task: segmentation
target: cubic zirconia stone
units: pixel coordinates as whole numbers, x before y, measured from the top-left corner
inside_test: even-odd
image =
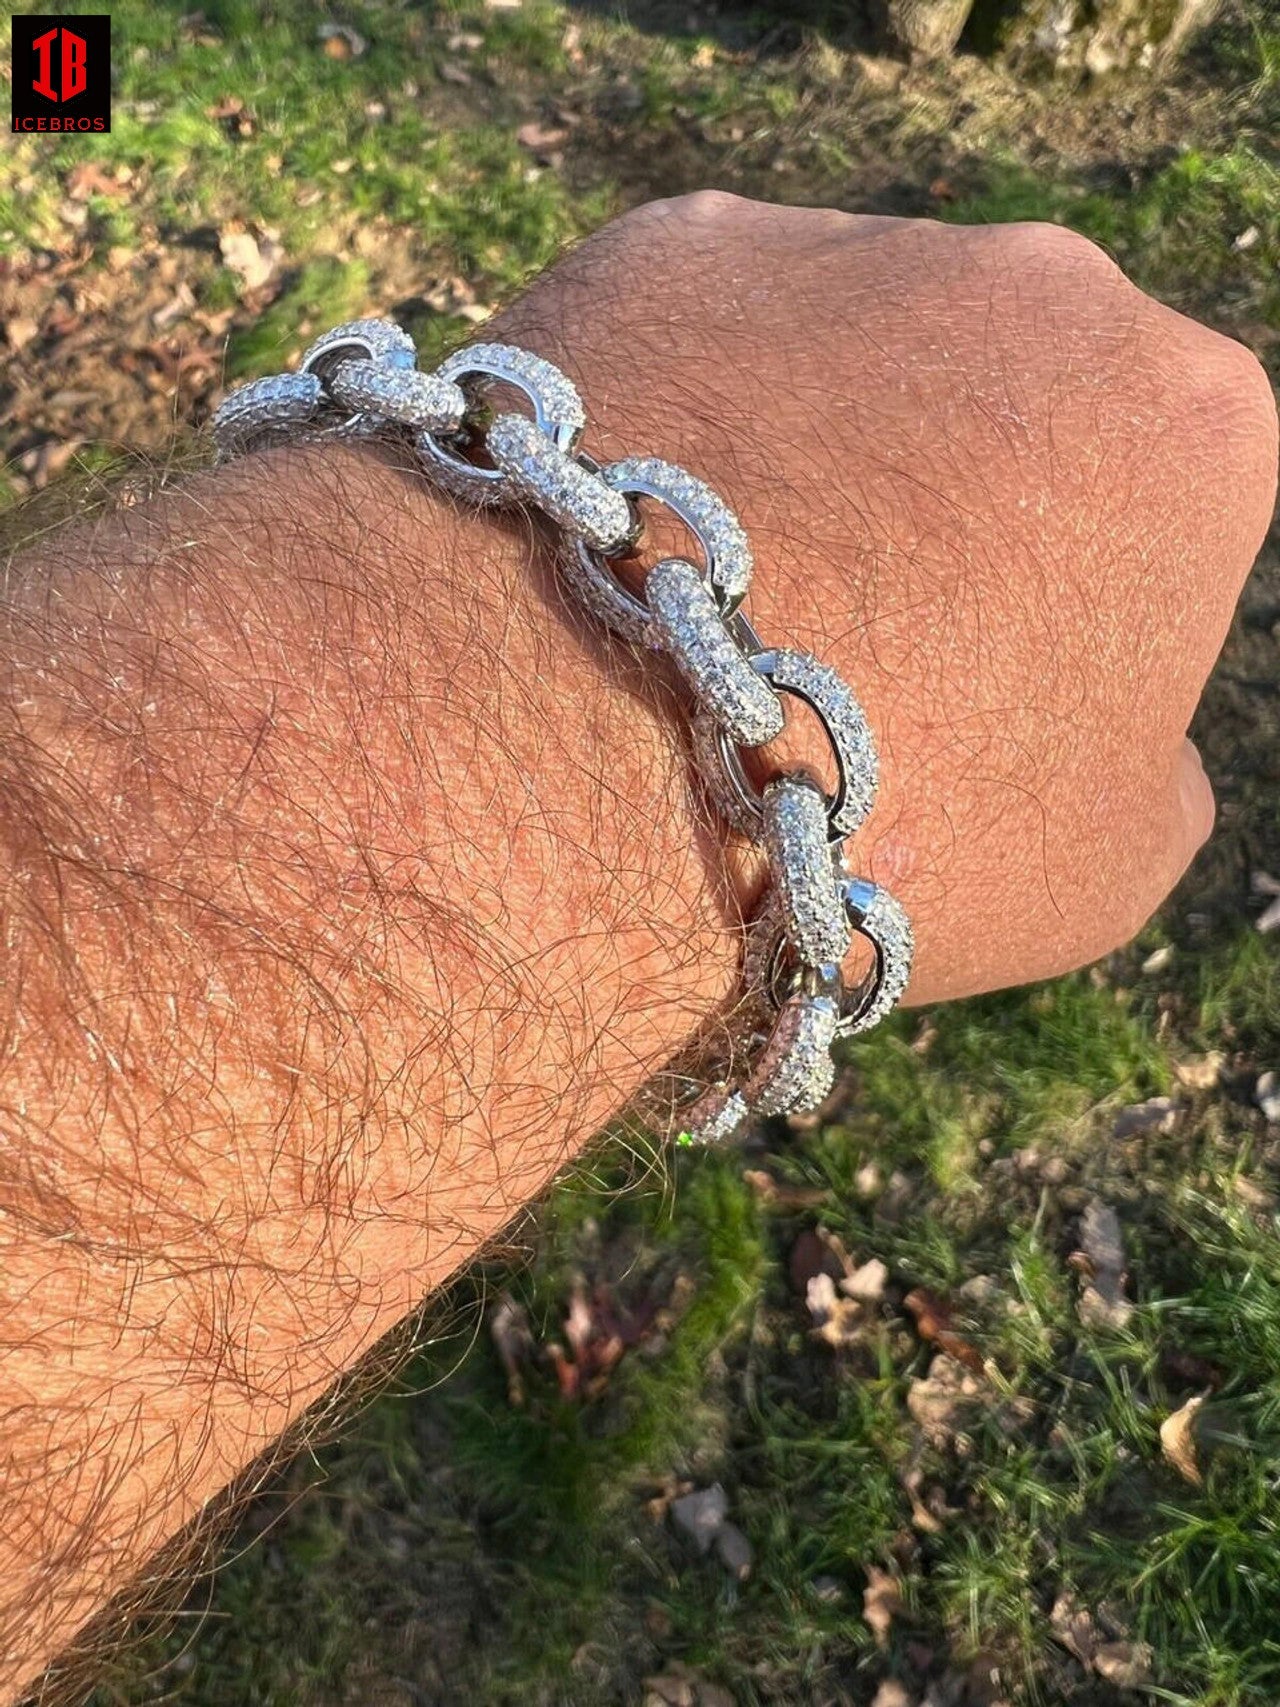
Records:
[[[749,1117],[751,1111],[740,1089],[721,1083],[708,1089],[682,1117],[682,1130],[688,1133],[692,1142],[700,1146],[728,1141],[737,1133]]]
[[[847,912],[854,929],[871,943],[876,952],[876,964],[862,988],[846,1001],[840,1028],[842,1035],[856,1035],[877,1025],[899,1001],[908,983],[914,954],[914,934],[906,912],[887,889],[861,879],[850,879],[842,885]]]
[[[484,380],[504,382],[523,393],[532,403],[536,428],[567,456],[577,448],[586,419],[584,404],[572,382],[552,363],[514,346],[484,342],[455,351],[436,371],[436,377],[461,386],[470,407],[478,406]],[[417,446],[425,474],[455,495],[481,505],[513,503],[521,498],[504,469],[482,467],[466,460],[427,431],[418,435]]]
[[[829,739],[837,765],[837,788],[828,801],[829,840],[840,840],[854,832],[866,818],[874,802],[878,769],[874,742],[860,705],[840,674],[806,653],[777,648],[764,650],[750,658],[751,665],[775,690],[799,697],[815,711]],[[735,745],[714,721],[701,713],[694,720],[694,749],[712,804],[733,827],[756,839],[761,835],[761,805],[759,795],[748,778]]]
[[[814,997],[797,991],[784,1002],[761,1056],[742,1091],[754,1113],[763,1116],[803,1112],[818,1106],[830,1092],[836,1071],[830,1050],[837,1034],[838,1006],[829,996]]]
[[[340,360],[367,359],[395,368],[410,369],[416,367],[417,356],[416,347],[410,335],[394,322],[376,317],[341,323],[316,339],[303,354],[299,371],[305,373],[315,372],[326,378]]]
[[[848,683],[835,670],[808,653],[789,649],[774,650],[771,667],[764,671],[776,690],[789,692],[809,704],[823,725],[837,761],[838,779],[836,793],[828,805],[832,830],[842,839],[860,828],[873,807],[878,779],[878,763],[873,737],[861,707]],[[755,666],[764,670],[761,660]]]
[[[717,602],[694,565],[675,557],[657,562],[646,579],[645,594],[654,629],[699,701],[733,741],[751,747],[776,738],[786,724],[782,705],[765,680],[752,667],[724,624]]]
[[[599,476],[562,451],[525,416],[508,414],[495,418],[486,434],[486,446],[496,466],[506,474],[518,496],[529,499],[560,527],[590,547],[606,552],[620,548],[634,531],[634,516],[626,497],[610,488]]]
[[[457,351],[445,360],[436,371],[439,377],[458,383],[469,393],[472,388],[463,382],[490,379],[508,383],[523,392],[535,406],[535,419],[545,432],[552,436],[557,429],[580,434],[586,423],[585,406],[576,388],[566,375],[552,363],[518,347],[499,343],[478,343]]]
[[[263,436],[307,426],[318,416],[324,401],[323,386],[315,374],[292,373],[265,377],[248,382],[226,397],[214,413],[211,424],[216,448],[220,456],[227,458],[242,452]]]
[[[787,775],[768,782],[763,793],[764,840],[781,907],[787,939],[798,960],[809,967],[842,960],[848,951],[853,934],[828,833],[828,816],[824,791],[804,775]]]
[[[330,393],[337,403],[352,411],[368,413],[414,428],[436,432],[455,432],[461,427],[467,401],[460,387],[435,375],[361,359],[338,362],[327,382]]]
[[[619,460],[600,471],[607,484],[631,497],[647,496],[669,507],[697,537],[706,557],[705,578],[725,609],[736,608],[748,591],[752,567],[752,555],[747,535],[734,513],[710,487],[680,467],[652,457],[632,457]]]

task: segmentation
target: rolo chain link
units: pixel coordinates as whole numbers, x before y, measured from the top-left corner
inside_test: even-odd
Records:
[[[751,1034],[751,1062],[745,1074],[700,1087],[679,1117],[683,1143],[730,1138],[750,1116],[796,1114],[816,1107],[832,1088],[836,1040],[873,1027],[896,1004],[908,981],[913,950],[912,927],[890,892],[850,873],[842,847],[871,811],[877,785],[877,751],[866,719],[847,682],[809,653],[764,645],[741,609],[753,573],[750,543],[736,516],[710,488],[682,468],[654,457],[630,457],[602,466],[580,449],[587,414],[574,384],[551,363],[516,346],[484,342],[461,349],[430,374],[419,369],[413,340],[392,322],[370,319],[336,326],[307,349],[297,372],[251,381],[224,400],[211,424],[219,458],[300,437],[356,437],[397,429],[412,443],[423,474],[457,497],[481,504],[525,504],[541,512],[561,533],[561,579],[583,608],[619,637],[669,656],[694,698],[693,751],[708,798],[733,829],[764,847],[772,879],[745,938],[744,979],[760,1023]],[[808,704],[829,741],[838,781],[831,793],[804,769],[784,770],[757,786],[743,754],[760,752],[783,731],[785,695]],[[633,571],[642,533],[641,498],[668,508],[696,540],[701,562],[667,556],[650,567],[641,583],[616,573],[625,558]],[[870,946],[871,968],[856,986],[848,988],[841,967],[856,936]],[[522,394],[533,413],[493,413],[487,395],[496,383]]]

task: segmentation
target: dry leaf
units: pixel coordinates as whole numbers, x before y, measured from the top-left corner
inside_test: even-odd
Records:
[[[843,1297],[829,1274],[819,1273],[809,1281],[806,1291],[806,1302],[812,1318],[814,1336],[838,1350],[857,1342],[864,1318],[863,1306],[854,1299]]]
[[[878,1258],[871,1258],[839,1282],[840,1290],[848,1297],[864,1304],[874,1304],[879,1302],[883,1296],[889,1276],[888,1266]]]
[[[885,1649],[894,1616],[901,1611],[903,1604],[900,1584],[892,1574],[872,1564],[867,1571],[867,1582],[863,1596],[863,1616],[871,1630],[877,1647]]]
[[[464,67],[455,61],[443,60],[439,68],[439,75],[443,81],[460,86],[469,85],[472,80],[471,73]]]
[[[1140,1642],[1113,1641],[1099,1644],[1093,1659],[1093,1668],[1104,1680],[1121,1689],[1138,1689],[1150,1684],[1152,1680],[1152,1649],[1148,1644]]]
[[[730,1692],[677,1661],[673,1661],[665,1673],[648,1676],[644,1680],[643,1707],[735,1707],[734,1699]]]
[[[870,1707],[914,1707],[914,1699],[900,1682],[894,1679],[889,1679],[881,1683]]]
[[[918,1333],[925,1340],[935,1342],[941,1350],[977,1374],[983,1373],[984,1363],[980,1352],[966,1339],[954,1329],[949,1307],[926,1288],[916,1288],[906,1295],[904,1304],[915,1320]]]
[[[1069,1592],[1058,1597],[1050,1613],[1050,1629],[1056,1640],[1076,1657],[1084,1667],[1119,1688],[1141,1688],[1152,1681],[1152,1651],[1146,1643],[1136,1643],[1121,1637],[1117,1620],[1112,1616],[1104,1619],[1109,1628],[1109,1636],[1105,1639],[1090,1611],[1080,1607]]]
[[[66,179],[66,192],[74,202],[84,202],[94,195],[117,196],[123,192],[124,187],[120,181],[104,172],[96,162],[85,161],[72,168]]]
[[[1121,1226],[1115,1210],[1095,1197],[1086,1207],[1081,1219],[1080,1233],[1081,1249],[1073,1256],[1072,1265],[1087,1278],[1076,1307],[1079,1317],[1088,1326],[1118,1329],[1124,1327],[1132,1315],[1133,1307],[1123,1292],[1126,1275]]]
[[[37,319],[25,316],[17,315],[8,319],[4,324],[6,342],[13,351],[20,351],[38,336],[40,328]]]
[[[550,127],[531,120],[517,130],[516,137],[517,143],[543,161],[547,161],[568,140],[569,131],[565,126]]]
[[[1174,1073],[1180,1084],[1189,1089],[1198,1090],[1211,1089],[1218,1083],[1225,1060],[1224,1053],[1214,1050],[1205,1055],[1174,1063]]]
[[[945,1520],[961,1515],[960,1508],[950,1506],[941,1487],[934,1485],[922,1496],[924,1470],[916,1463],[903,1474],[900,1480],[912,1506],[912,1526],[922,1533],[941,1533]]]
[[[1057,1597],[1050,1613],[1050,1630],[1057,1641],[1077,1658],[1086,1668],[1090,1667],[1099,1643],[1099,1635],[1092,1616],[1088,1610],[1079,1607],[1073,1595],[1065,1593]]]
[[[961,1416],[985,1391],[983,1383],[963,1365],[940,1350],[933,1358],[926,1377],[913,1379],[908,1390],[907,1408],[929,1442],[940,1449],[955,1445],[959,1451],[967,1445],[959,1427]]]
[[[744,1171],[743,1179],[762,1204],[784,1210],[813,1208],[826,1201],[830,1195],[826,1188],[796,1186],[776,1180],[772,1175],[763,1170],[748,1169]]]
[[[250,292],[258,290],[270,280],[283,257],[283,249],[271,233],[264,232],[260,239],[247,231],[224,228],[219,234],[219,248],[223,264],[239,278],[245,291]]]
[[[534,1353],[535,1344],[524,1308],[508,1294],[503,1294],[490,1317],[490,1332],[507,1377],[509,1402],[516,1407],[523,1405],[524,1393],[521,1365]]]
[[[1171,1097],[1156,1097],[1120,1110],[1114,1122],[1113,1135],[1116,1139],[1127,1139],[1140,1133],[1151,1132],[1167,1133],[1173,1130],[1180,1112],[1180,1105]]]
[[[674,1524],[695,1543],[700,1553],[705,1555],[712,1546],[725,1522],[728,1509],[728,1498],[721,1484],[717,1483],[706,1488],[693,1491],[672,1501],[669,1510]]]
[[[1196,1446],[1196,1416],[1204,1402],[1204,1394],[1189,1398],[1177,1411],[1170,1414],[1160,1426],[1160,1441],[1164,1457],[1187,1481],[1197,1486],[1202,1484],[1203,1478],[1197,1461]]]

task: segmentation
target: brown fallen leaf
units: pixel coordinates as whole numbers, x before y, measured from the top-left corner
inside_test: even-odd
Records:
[[[841,1295],[829,1274],[821,1273],[810,1279],[806,1291],[806,1301],[813,1323],[812,1331],[815,1337],[839,1351],[857,1342],[865,1319],[864,1307],[858,1301]]]
[[[228,227],[219,232],[219,248],[223,264],[240,279],[243,290],[253,292],[264,286],[273,276],[283,258],[283,250],[274,233],[264,231],[259,238],[247,231]]]
[[[1161,1423],[1159,1432],[1163,1456],[1189,1483],[1199,1486],[1204,1481],[1197,1459],[1196,1444],[1196,1417],[1204,1402],[1204,1395],[1197,1395],[1189,1399]]]
[[[872,1564],[867,1570],[867,1582],[863,1596],[863,1616],[871,1630],[877,1647],[886,1648],[894,1616],[902,1610],[903,1602],[900,1583],[892,1574]]]
[[[1080,1248],[1069,1260],[1085,1280],[1077,1305],[1077,1314],[1087,1326],[1117,1329],[1124,1327],[1132,1316],[1133,1306],[1125,1294],[1126,1271],[1121,1226],[1115,1210],[1100,1199],[1094,1197],[1085,1208],[1080,1222]]]
[[[940,1449],[953,1447],[962,1454],[971,1448],[962,1430],[963,1417],[990,1390],[971,1371],[941,1350],[933,1356],[926,1376],[913,1378],[908,1389],[907,1402],[908,1410],[929,1442]]]
[[[1091,1667],[1100,1639],[1092,1614],[1086,1609],[1080,1607],[1071,1593],[1063,1593],[1057,1597],[1050,1612],[1049,1625],[1053,1637],[1087,1668]]]
[[[680,1662],[673,1660],[665,1672],[648,1676],[643,1680],[644,1694],[641,1707],[735,1707],[734,1697],[729,1691]]]
[[[813,1208],[827,1201],[830,1195],[826,1188],[796,1186],[777,1180],[765,1170],[749,1169],[743,1172],[743,1179],[761,1204],[783,1210]]]
[[[961,1515],[960,1508],[950,1506],[947,1502],[944,1490],[935,1484],[923,1491],[924,1471],[917,1462],[905,1471],[900,1479],[911,1503],[913,1527],[923,1533],[941,1533],[946,1520]]]
[[[72,168],[65,181],[67,194],[75,202],[86,202],[94,195],[119,196],[124,192],[125,186],[119,179],[107,173],[94,161],[84,161]]]
[[[1080,1606],[1072,1593],[1062,1593],[1056,1600],[1050,1613],[1050,1630],[1056,1640],[1079,1660],[1082,1666],[1119,1688],[1140,1688],[1152,1682],[1152,1650],[1147,1644],[1130,1640],[1123,1635],[1118,1619],[1104,1607],[1099,1613],[1108,1629],[1101,1631],[1092,1612]]]
[[[883,1296],[889,1277],[889,1270],[886,1264],[877,1258],[870,1258],[839,1282],[840,1289],[847,1297],[865,1305],[878,1304]]]
[[[217,122],[231,139],[251,137],[256,131],[256,121],[242,99],[235,97],[228,97],[206,109],[206,115]]]
[[[881,1683],[871,1703],[871,1707],[915,1707],[915,1699],[897,1679],[888,1679]]]
[[[1218,1083],[1226,1058],[1222,1051],[1214,1050],[1202,1056],[1189,1058],[1183,1061],[1174,1063],[1173,1071],[1180,1084],[1189,1089],[1200,1090],[1211,1089]]]
[[[40,331],[39,322],[34,317],[15,315],[4,321],[5,340],[9,347],[16,352],[21,350],[38,336]]]
[[[936,1343],[940,1349],[976,1374],[983,1374],[984,1361],[980,1352],[954,1328],[949,1307],[928,1289],[916,1288],[907,1294],[903,1302],[915,1320],[917,1331],[922,1339]]]
[[[563,126],[546,126],[536,121],[530,121],[518,128],[516,135],[517,143],[546,164],[569,138],[569,130]]]
[[[1093,1668],[1100,1677],[1119,1689],[1137,1689],[1147,1687],[1153,1680],[1153,1650],[1144,1642],[1112,1641],[1099,1644],[1093,1658]]]

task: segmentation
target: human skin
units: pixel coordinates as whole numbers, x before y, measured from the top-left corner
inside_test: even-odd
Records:
[[[0,1696],[12,1699],[149,1557],[407,1312],[481,1246],[732,994],[736,901],[749,900],[758,874],[696,814],[672,686],[578,624],[559,600],[548,554],[530,527],[460,512],[383,450],[317,446],[264,453],[36,549],[11,567],[0,604],[0,882],[6,942],[0,1135],[0,1385],[7,1515],[0,1538]],[[757,552],[750,611],[764,637],[815,650],[855,682],[882,752],[882,801],[853,846],[858,869],[891,885],[914,917],[919,951],[909,999],[932,1001],[1061,972],[1123,942],[1162,900],[1210,829],[1212,796],[1184,733],[1273,507],[1277,422],[1262,371],[1243,349],[1144,298],[1098,250],[1053,227],[952,228],[697,197],[641,209],[582,246],[488,330],[560,360],[586,395],[597,457],[644,451],[688,465],[739,510]]]

